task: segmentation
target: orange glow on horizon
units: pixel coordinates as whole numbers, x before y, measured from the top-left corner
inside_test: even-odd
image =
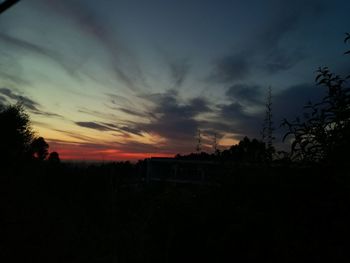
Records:
[[[79,153],[67,151],[62,151],[64,152],[59,152],[60,158],[61,160],[74,161],[134,161],[141,160],[152,157],[173,157],[176,155],[175,154],[153,153],[120,153],[104,155],[93,153],[84,154],[82,155],[79,151]]]
[[[61,160],[74,161],[128,161],[126,160],[133,161],[142,160],[146,158],[155,157],[173,157],[176,155],[172,153],[143,152],[123,152],[117,149],[112,149],[107,146],[96,147],[96,145],[88,145],[90,144],[83,145],[72,143],[61,143],[53,141],[49,142],[50,147],[50,151],[57,151],[59,154]]]

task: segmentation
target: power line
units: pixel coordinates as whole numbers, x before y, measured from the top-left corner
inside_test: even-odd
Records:
[[[0,3],[0,14],[4,12],[9,8],[20,1],[21,0],[5,0],[4,2]]]

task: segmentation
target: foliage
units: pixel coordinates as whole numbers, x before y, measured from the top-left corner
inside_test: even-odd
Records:
[[[60,163],[59,153],[58,155],[58,153],[54,151],[55,152],[51,152],[48,157],[48,161],[51,163]]]
[[[350,139],[350,89],[346,81],[350,76],[343,78],[331,72],[326,66],[318,69],[316,78],[315,80],[318,86],[322,86],[327,88],[327,94],[319,103],[313,103],[309,102],[305,107],[304,118],[302,121],[298,118],[292,122],[285,120],[282,125],[287,126],[288,130],[284,137],[284,141],[289,136],[293,137],[291,153],[292,157],[296,160],[306,162],[317,162],[342,163],[346,162],[349,158],[347,152],[350,146],[349,137]],[[346,42],[350,39],[349,35],[347,35]]]
[[[46,142],[43,137],[40,137],[36,138],[32,141],[30,149],[31,151],[31,156],[35,159],[42,161],[46,159],[48,155],[48,150],[49,146]]]
[[[268,159],[268,151],[265,143],[256,139],[251,140],[247,137],[244,137],[237,145],[233,145],[229,150],[226,150],[221,153],[221,157],[224,159],[231,159],[235,162],[240,163],[266,163]]]
[[[16,103],[18,104],[5,106],[0,109],[0,122],[1,126],[0,131],[0,159],[5,165],[16,162],[19,163],[25,161],[37,160],[42,161],[47,159],[49,146],[43,137],[36,137],[31,127],[30,119],[23,106],[21,103]],[[56,153],[58,155],[52,154],[51,159],[59,160],[58,154]]]
[[[4,107],[0,112],[0,121],[1,125],[0,132],[0,148],[1,160],[5,162],[16,159],[25,159],[29,151],[30,145],[34,135],[30,125],[30,120],[28,115],[21,104],[17,104]]]

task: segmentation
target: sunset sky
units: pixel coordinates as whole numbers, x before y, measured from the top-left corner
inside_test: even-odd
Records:
[[[23,0],[0,16],[0,104],[13,103],[20,100],[29,112],[35,131],[49,142],[51,150],[58,151],[62,159],[88,160],[135,160],[153,156],[171,156],[178,153],[188,153],[195,150],[197,128],[202,131],[204,150],[210,151],[214,133],[218,134],[220,148],[223,149],[235,143],[244,136],[259,138],[264,114],[264,103],[268,87],[272,86],[276,144],[280,144],[282,131],[278,129],[283,117],[291,118],[301,114],[302,106],[310,99],[314,101],[324,94],[324,90],[314,85],[315,71],[320,66],[327,66],[341,75],[350,69],[349,59],[343,55],[346,47],[343,41],[346,32],[350,31],[349,15],[350,1],[295,0],[291,1],[253,0],[236,1],[222,0],[98,0]]]

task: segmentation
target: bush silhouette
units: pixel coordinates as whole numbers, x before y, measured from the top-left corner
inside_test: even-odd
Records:
[[[288,131],[284,137],[284,141],[289,135],[293,137],[291,153],[292,157],[296,160],[306,162],[315,162],[342,163],[348,162],[349,158],[347,153],[350,146],[350,89],[346,80],[350,76],[343,78],[331,72],[326,66],[317,70],[316,82],[318,86],[322,86],[327,88],[327,95],[323,98],[321,102],[315,103],[310,102],[305,106],[304,119],[302,122],[299,118],[292,122],[285,120],[282,125],[288,126]],[[344,41],[348,41],[349,35]],[[344,53],[349,55],[349,52]]]

